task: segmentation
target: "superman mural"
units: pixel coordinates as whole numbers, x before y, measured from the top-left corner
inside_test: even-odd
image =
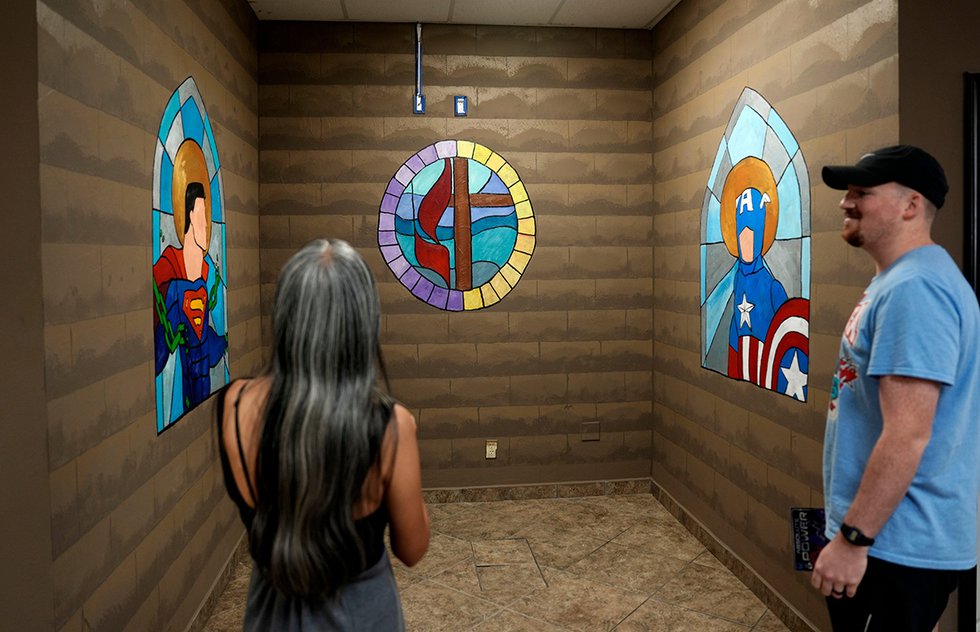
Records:
[[[788,127],[763,97],[747,87],[737,102],[715,158],[706,190],[701,215],[701,284],[702,366],[804,402],[807,398],[810,247],[809,178],[800,148]]]
[[[153,297],[157,427],[158,433],[166,429],[228,381],[227,336],[224,268],[225,237],[220,166],[210,123],[197,87],[192,78],[188,78],[174,93],[166,106],[157,141],[154,169],[153,242]]]

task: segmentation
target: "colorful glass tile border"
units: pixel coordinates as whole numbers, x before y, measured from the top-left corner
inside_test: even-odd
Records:
[[[479,143],[463,140],[443,140],[421,149],[406,160],[388,183],[380,207],[378,229],[378,244],[386,263],[399,282],[417,298],[439,309],[458,312],[484,309],[501,301],[519,282],[533,254],[536,241],[536,227],[531,202],[524,184],[515,169],[498,153]],[[396,237],[396,211],[400,198],[417,174],[429,165],[445,158],[466,158],[486,166],[502,180],[512,197],[517,217],[517,238],[508,261],[489,281],[471,289],[463,290],[440,287],[419,273],[406,258]]]

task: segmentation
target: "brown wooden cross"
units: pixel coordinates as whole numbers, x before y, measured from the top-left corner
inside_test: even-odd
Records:
[[[455,194],[450,197],[449,204],[454,207],[456,278],[456,288],[462,290],[472,289],[472,240],[470,207],[506,207],[514,204],[511,194],[469,194],[468,159],[456,157],[453,161]]]

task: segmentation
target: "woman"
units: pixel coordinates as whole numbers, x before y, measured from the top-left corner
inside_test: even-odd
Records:
[[[401,607],[382,537],[388,525],[392,552],[410,567],[423,557],[429,542],[429,521],[421,493],[420,468],[414,416],[376,388],[377,367],[382,366],[379,345],[380,305],[373,277],[361,257],[341,240],[318,240],[306,246],[288,261],[280,275],[274,301],[272,358],[267,372],[257,378],[235,380],[220,393],[217,406],[218,438],[226,486],[246,525],[254,564],[245,615],[245,630],[403,630]]]

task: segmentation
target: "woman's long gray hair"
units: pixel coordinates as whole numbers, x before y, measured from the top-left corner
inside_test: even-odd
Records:
[[[300,249],[283,267],[276,290],[273,317],[272,384],[266,405],[256,472],[256,513],[250,532],[251,550],[258,566],[281,592],[308,598],[328,596],[375,560],[365,560],[365,549],[354,524],[353,507],[370,469],[378,462],[382,440],[392,412],[390,400],[376,392],[377,369],[384,371],[379,348],[380,307],[375,282],[365,262],[351,246],[341,240],[317,240]]]

